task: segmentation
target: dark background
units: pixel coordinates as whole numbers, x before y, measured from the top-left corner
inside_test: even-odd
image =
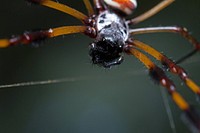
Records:
[[[70,79],[66,82],[54,84],[32,86],[8,88],[0,90],[0,132],[3,133],[52,133],[128,133],[168,133],[172,132],[166,111],[163,101],[165,100],[169,102],[172,113],[175,123],[177,133],[188,133],[188,130],[181,120],[181,112],[170,99],[169,97],[163,100],[161,92],[162,88],[152,82],[145,67],[136,58],[129,56],[125,56],[125,61],[121,65],[108,70],[91,64],[88,54],[88,44],[93,40],[81,34],[74,34],[45,41],[41,47],[19,46],[10,48],[0,49],[0,85],[17,83],[31,81],[39,81],[57,79]],[[66,25],[82,25],[79,21],[65,14],[45,7],[30,5],[24,1],[6,1],[1,0],[0,9],[0,38],[5,38],[13,35],[22,33],[27,30],[55,27]],[[153,17],[133,27],[168,26],[173,26],[177,25],[187,27],[196,38],[200,40],[200,0],[177,0],[176,2]],[[138,36],[134,37],[149,44],[165,54],[172,59],[177,59],[193,48],[186,40],[175,34],[159,34],[161,33]],[[181,64],[196,82],[200,82],[199,67],[200,69],[200,55],[198,54]],[[189,91],[185,85],[176,76],[169,74],[169,77],[175,81],[178,89],[187,99],[190,103],[199,108],[196,100],[196,96]],[[161,0],[138,0],[138,7],[135,13],[128,18],[136,16],[157,4]],[[66,4],[85,13],[86,13],[82,0],[59,0],[60,3]],[[159,62],[154,60],[157,64]]]

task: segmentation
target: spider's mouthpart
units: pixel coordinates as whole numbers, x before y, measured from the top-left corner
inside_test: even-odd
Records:
[[[123,50],[123,49],[122,45],[117,45],[111,41],[104,39],[103,40],[90,44],[89,49],[89,54],[92,58],[92,62],[95,64],[97,64],[106,68],[109,68],[114,65],[118,65],[122,63],[123,59],[122,55],[121,54]]]

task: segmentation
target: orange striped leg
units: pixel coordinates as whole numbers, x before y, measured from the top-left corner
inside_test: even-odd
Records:
[[[21,44],[25,44],[36,43],[41,41],[47,38],[54,37],[62,35],[77,33],[86,33],[88,30],[89,29],[85,26],[64,26],[62,27],[54,28],[47,30],[43,30],[32,32],[26,32],[22,35],[17,36],[9,39],[0,39],[0,48],[2,48],[15,45]]]
[[[151,17],[156,14],[162,10],[166,7],[170,5],[171,3],[175,1],[176,0],[164,0],[162,1],[151,9],[137,17],[133,19],[127,21],[128,24],[136,24],[141,22]]]
[[[38,4],[49,7],[50,8],[52,8],[59,11],[63,12],[72,16],[82,21],[82,22],[86,20],[88,17],[82,13],[66,5],[58,3],[59,2],[55,2],[51,0],[26,0],[29,2],[36,4]],[[84,1],[86,2],[88,0]]]
[[[186,28],[173,26],[170,26],[166,27],[156,27],[142,28],[134,29],[130,30],[130,34],[134,35],[139,34],[154,33],[163,32],[167,32],[178,33],[183,37],[189,41],[194,47],[194,50],[191,51],[176,61],[177,64],[182,62],[193,55],[198,51],[200,51],[200,44],[194,37],[190,35]]]
[[[157,66],[145,55],[140,52],[134,48],[133,47],[132,45],[129,45],[124,49],[127,54],[131,54],[135,56],[137,58],[146,66],[149,71],[152,78],[159,83],[164,87],[166,88],[170,95],[171,95],[172,99],[176,104],[184,113],[187,119],[188,120],[189,120],[193,127],[194,126],[199,132],[200,130],[200,119],[199,114],[196,113],[193,109],[184,99],[176,90],[176,88],[173,82],[167,77],[162,69]]]
[[[132,43],[130,39],[130,44],[146,52],[157,59],[157,60],[161,61],[162,64],[168,68],[169,68],[170,72],[171,72],[178,75],[192,91],[200,96],[200,88],[195,82],[190,79],[188,75],[183,68],[174,63],[173,61],[169,59],[165,56],[153,48],[148,45],[137,40],[133,40]]]
[[[89,16],[91,16],[95,13],[94,12],[93,8],[89,0],[83,0],[88,12]]]

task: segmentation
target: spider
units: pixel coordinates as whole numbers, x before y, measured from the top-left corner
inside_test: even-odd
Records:
[[[62,4],[55,2],[51,0],[27,0],[28,2],[45,6],[51,8],[55,9],[68,14],[76,18],[82,22],[84,26],[66,26],[55,28],[51,28],[47,30],[40,30],[32,32],[25,32],[24,34],[7,39],[0,39],[0,47],[4,48],[5,47],[13,46],[21,44],[30,44],[37,43],[48,38],[64,35],[78,33],[82,33],[94,39],[94,40],[89,46],[89,54],[93,63],[106,68],[109,68],[115,65],[120,65],[123,61],[123,54],[133,55],[144,64],[153,80],[154,80],[162,86],[167,89],[172,99],[180,110],[182,110],[188,120],[191,124],[192,130],[196,130],[200,131],[200,119],[199,115],[186,101],[177,91],[173,81],[168,78],[162,68],[159,67],[149,59],[146,55],[141,52],[142,51],[150,55],[158,60],[172,73],[178,76],[183,80],[190,90],[194,92],[195,94],[200,95],[200,89],[198,85],[190,78],[183,68],[178,65],[177,64],[182,62],[189,57],[193,55],[200,50],[200,43],[193,37],[189,33],[186,28],[169,26],[165,27],[154,27],[146,28],[130,29],[129,25],[135,25],[145,20],[154,15],[175,1],[173,0],[166,0],[162,1],[150,10],[139,16],[129,20],[126,20],[125,17],[131,14],[137,6],[136,0],[94,0],[94,9],[93,9],[89,0],[83,0],[88,12],[88,16],[72,8]],[[134,35],[141,34],[154,33],[158,32],[165,32],[178,33],[187,40],[194,46],[194,50],[187,54],[182,58],[175,62],[174,62],[158,51],[146,44],[140,41],[134,39]]]

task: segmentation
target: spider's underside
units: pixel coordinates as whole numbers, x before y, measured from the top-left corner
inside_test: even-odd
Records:
[[[95,40],[90,46],[89,54],[92,58],[93,63],[105,67],[105,68],[120,64],[123,60],[123,58],[121,54],[123,52],[123,48],[125,47],[127,39],[128,39],[129,35],[128,31],[128,27],[125,21],[126,20],[122,18],[116,14],[111,12],[112,11],[103,11],[96,17],[98,18],[94,18],[94,22],[96,19],[96,24],[93,28],[97,27],[97,35]]]

